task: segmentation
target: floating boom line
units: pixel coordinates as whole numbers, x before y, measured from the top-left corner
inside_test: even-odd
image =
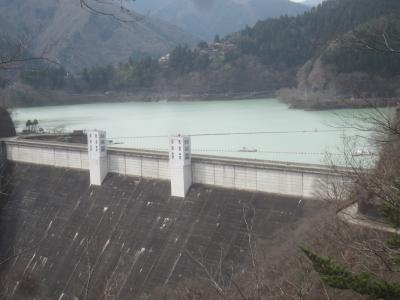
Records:
[[[184,134],[192,137],[215,136],[223,136],[246,135],[252,135],[275,134],[295,134],[318,133],[323,133],[342,132],[347,129],[352,129],[349,127],[342,127],[338,129],[324,129],[304,130],[282,131],[261,131],[239,132],[230,132],[208,133]],[[169,138],[171,135],[149,135],[147,136],[141,136],[119,137],[111,137],[110,139],[114,140],[119,139],[136,139],[159,138]]]

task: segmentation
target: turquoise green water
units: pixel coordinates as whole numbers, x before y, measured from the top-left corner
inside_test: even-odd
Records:
[[[352,109],[324,111],[306,111],[289,109],[287,105],[273,99],[258,100],[179,102],[160,102],[148,103],[142,102],[93,104],[28,108],[19,108],[14,111],[13,116],[19,130],[23,129],[25,122],[29,119],[37,119],[41,127],[45,129],[62,128],[66,131],[81,129],[106,129],[108,138],[119,137],[128,137],[181,134],[225,133],[238,132],[315,131],[311,133],[273,133],[192,137],[192,147],[195,152],[217,155],[296,162],[319,163],[323,162],[325,152],[341,153],[343,135],[352,136],[356,132],[349,130],[334,132],[318,132],[322,130],[332,130],[334,125],[339,122],[340,117],[363,113],[369,110],[356,110]],[[161,138],[144,138],[112,139],[121,147],[149,148],[166,149],[168,140],[165,136]],[[257,152],[238,152],[244,147],[257,150]]]

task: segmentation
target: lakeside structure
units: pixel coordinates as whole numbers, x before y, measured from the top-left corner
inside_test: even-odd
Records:
[[[90,180],[90,184],[100,186],[104,180],[107,175],[108,171],[107,151],[106,146],[106,134],[104,131],[94,130],[87,132],[87,140],[89,167]]]
[[[157,299],[157,289],[177,289],[181,283],[205,276],[203,270],[192,258],[204,260],[210,269],[220,265],[225,275],[240,274],[247,264],[249,246],[245,220],[253,224],[252,237],[268,254],[278,244],[273,237],[283,240],[292,236],[302,220],[306,221],[319,211],[320,201],[301,201],[297,198],[249,191],[237,190],[194,184],[184,198],[170,196],[170,185],[169,181],[142,178],[109,173],[101,186],[91,186],[88,172],[83,170],[17,162],[10,162],[5,177],[5,194],[0,196],[3,206],[0,214],[2,243],[0,247],[0,259],[8,262],[2,265],[1,281],[7,287],[0,292],[9,292],[8,297],[15,299],[58,299],[62,300],[85,299]],[[38,284],[27,290],[29,279]],[[9,257],[15,253],[22,253],[17,257]],[[88,273],[88,263],[93,271]],[[172,296],[163,299],[177,299]]]
[[[201,184],[233,189],[254,191],[306,198],[317,198],[322,184],[339,177],[339,173],[334,175],[328,166],[285,162],[276,162],[259,160],[241,159],[203,155],[191,155],[190,136],[174,136],[170,138],[169,152],[111,147],[105,145],[106,133],[102,131],[88,131],[88,145],[56,142],[54,141],[16,138],[6,139],[2,142],[5,148],[7,160],[11,161],[84,170],[90,170],[91,185],[101,185],[107,173],[114,173],[127,176],[135,176],[143,178],[167,180],[171,181],[171,192],[173,196],[184,197],[192,184]]]
[[[275,247],[274,236],[291,235],[300,222],[314,215],[319,210],[320,202],[315,200],[321,179],[332,177],[331,171],[325,166],[226,158],[191,154],[190,137],[177,135],[169,138],[169,152],[151,151],[111,147],[105,144],[106,132],[89,131],[88,144],[65,143],[47,139],[27,139],[15,137],[1,139],[4,167],[2,172],[3,192],[0,196],[4,208],[0,215],[2,244],[0,248],[0,260],[8,260],[1,274],[3,283],[9,287],[10,297],[21,299],[44,298],[65,300],[86,297],[90,299],[133,299],[151,298],[157,289],[177,287],[181,281],[202,276],[202,270],[193,259],[201,257],[211,268],[218,264],[231,275],[244,269],[249,248],[246,222],[252,221],[254,241],[263,244],[267,252]],[[26,278],[41,283],[27,291]],[[13,252],[23,253],[18,257],[9,258]],[[88,266],[91,262],[92,272],[88,273]],[[96,145],[105,146],[96,150]]]
[[[177,136],[173,136],[170,138],[169,153],[169,167],[170,173],[171,191],[171,195],[179,197],[185,197],[192,184],[192,177],[191,154],[191,141],[189,136],[183,136],[179,135]]]

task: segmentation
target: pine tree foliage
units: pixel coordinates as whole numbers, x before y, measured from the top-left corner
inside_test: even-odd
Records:
[[[311,261],[315,270],[321,277],[323,281],[331,287],[334,288],[346,290],[352,290],[360,294],[369,296],[373,299],[377,299],[396,300],[400,299],[400,283],[392,283],[382,280],[373,279],[370,274],[364,272],[357,274],[353,274],[345,268],[336,263],[332,258],[323,257],[317,255],[308,249],[302,248],[303,252]]]

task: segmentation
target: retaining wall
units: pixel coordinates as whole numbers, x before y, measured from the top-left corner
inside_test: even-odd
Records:
[[[85,145],[40,141],[11,139],[5,141],[6,146],[7,158],[10,161],[20,162],[77,169],[89,170],[87,147]],[[129,150],[131,149],[108,148],[108,168],[109,172],[118,174],[168,180],[169,178],[169,168],[168,155],[163,153]]]
[[[108,164],[109,172],[114,173],[131,176],[138,176],[140,177],[170,180],[168,155],[166,153],[146,151],[139,151],[128,149],[123,149],[109,148],[108,153]]]
[[[88,155],[86,147],[82,145],[78,145],[58,143],[53,143],[20,140],[6,141],[7,160],[12,161],[60,167],[88,170]]]
[[[325,182],[337,175],[331,173],[327,166],[302,164],[227,158],[212,156],[192,155],[192,173],[193,183],[217,186],[226,188],[257,191],[309,198],[314,198],[321,188],[321,182]],[[8,160],[13,161],[53,166],[88,170],[88,157],[86,145],[14,139],[5,141]],[[109,147],[108,152],[108,166],[109,172],[124,175],[166,180],[170,180],[168,154],[164,152],[159,152],[129,149]]]
[[[241,190],[253,190],[263,192],[305,197],[306,198],[314,198],[316,195],[329,179],[337,176],[330,173],[330,170],[325,166],[290,163],[286,163],[237,159],[229,159],[214,157],[203,157],[201,158],[195,157],[192,162],[192,173],[194,182],[203,184],[212,185]]]

